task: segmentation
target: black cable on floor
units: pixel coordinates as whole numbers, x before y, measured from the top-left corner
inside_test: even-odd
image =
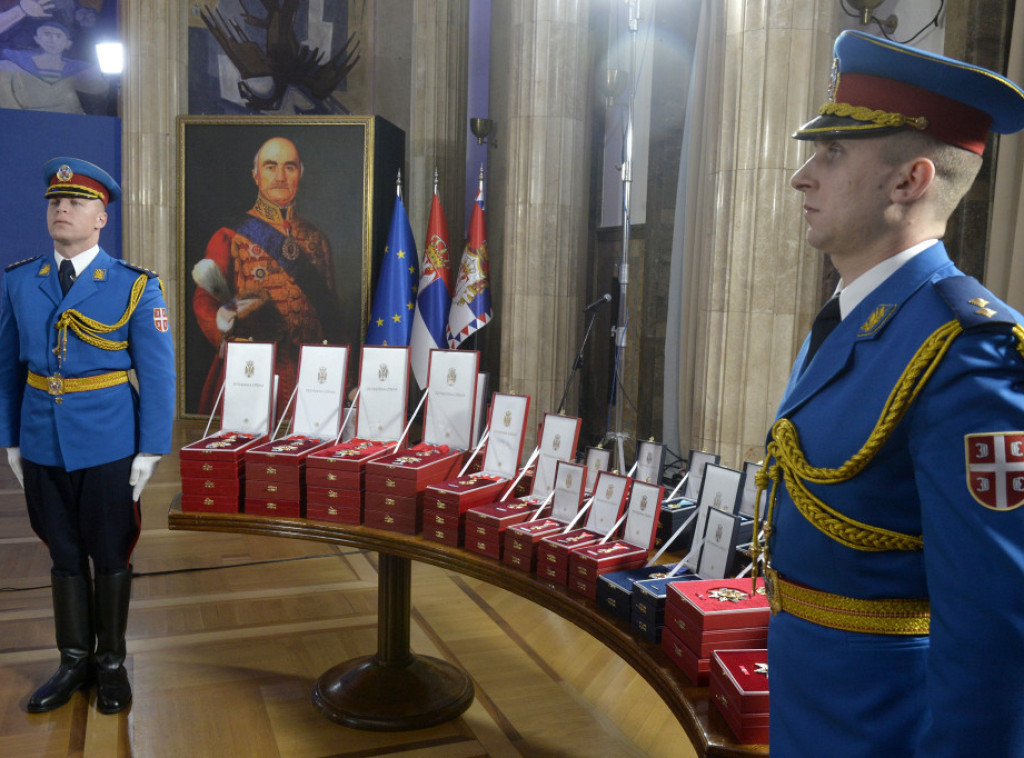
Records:
[[[366,550],[353,550],[341,552],[279,559],[271,559],[260,561],[251,561],[242,563],[212,566],[204,566],[148,572],[133,572],[133,578],[160,576],[245,567],[273,564],[324,558],[347,556],[367,552]],[[0,592],[16,592],[36,590],[50,588],[49,584],[32,587],[0,587]]]

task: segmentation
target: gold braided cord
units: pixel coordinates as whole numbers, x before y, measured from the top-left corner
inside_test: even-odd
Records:
[[[1017,350],[1024,359],[1024,326],[1015,323],[1012,329],[1013,333],[1017,339]]]
[[[779,419],[772,428],[772,440],[768,445],[765,465],[757,475],[758,495],[772,483],[765,523],[770,526],[773,520],[779,482],[783,481],[798,510],[815,528],[841,544],[853,549],[872,552],[892,550],[915,551],[923,548],[923,538],[870,525],[851,518],[828,506],[807,489],[807,482],[830,485],[849,481],[866,467],[892,434],[900,421],[932,375],[962,329],[958,321],[954,320],[940,327],[928,337],[908,363],[885,403],[873,430],[861,448],[839,468],[816,467],[809,464],[800,445],[799,436],[795,427],[789,419]],[[760,543],[753,546],[757,556],[763,552]],[[766,526],[766,536],[771,533]]]
[[[61,314],[55,327],[58,331],[58,341],[61,347],[59,355],[61,359],[66,352],[68,329],[83,341],[98,348],[106,350],[120,350],[126,348],[128,344],[127,340],[118,341],[105,338],[99,335],[110,333],[120,328],[128,322],[141,299],[149,277],[144,274],[138,277],[132,287],[128,305],[118,322],[109,325],[104,324],[73,309],[69,309]]]
[[[928,125],[928,118],[906,116],[899,113],[877,110],[862,106],[855,106],[845,103],[826,103],[820,107],[819,113],[824,116],[831,115],[842,117],[851,118],[858,121],[870,123],[883,127],[897,127],[910,126],[920,130],[926,129]]]

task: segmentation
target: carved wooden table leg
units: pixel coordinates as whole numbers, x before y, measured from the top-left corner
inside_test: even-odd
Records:
[[[379,553],[378,650],[375,655],[353,659],[331,668],[318,679],[313,694],[313,703],[318,710],[330,719],[349,727],[372,730],[393,731],[425,728],[449,721],[457,717],[469,707],[474,695],[472,683],[465,672],[443,660],[411,654],[410,648],[411,562],[409,558]]]

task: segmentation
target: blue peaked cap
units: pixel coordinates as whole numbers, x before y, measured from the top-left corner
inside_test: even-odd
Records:
[[[69,196],[103,200],[105,205],[120,198],[121,190],[118,184],[106,171],[87,161],[69,157],[55,157],[46,162],[43,167],[43,175],[48,187],[44,197]]]
[[[1024,130],[1024,91],[1015,83],[993,71],[857,31],[847,30],[838,35],[834,45],[834,60],[827,101],[819,110],[819,115],[797,130],[793,136],[798,139],[841,138],[878,136],[906,128],[915,129],[944,142],[981,154],[988,131],[1006,134]]]

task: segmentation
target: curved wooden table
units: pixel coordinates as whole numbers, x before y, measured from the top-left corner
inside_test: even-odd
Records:
[[[595,637],[630,665],[652,686],[682,724],[700,756],[747,756],[768,754],[767,745],[740,745],[710,701],[708,688],[693,685],[658,646],[637,638],[629,624],[602,611],[594,601],[565,589],[548,586],[535,576],[511,568],[494,559],[413,536],[361,526],[304,519],[180,511],[180,494],[169,507],[168,524],[171,529],[233,532],[321,541],[377,551],[380,555],[379,591],[378,654],[345,662],[325,672],[318,681],[313,696],[314,705],[328,718],[356,728],[391,730],[421,728],[452,720],[472,703],[473,691],[467,675],[447,662],[409,653],[411,582],[411,559],[480,579],[542,605]],[[404,702],[396,702],[396,693],[404,693]]]

